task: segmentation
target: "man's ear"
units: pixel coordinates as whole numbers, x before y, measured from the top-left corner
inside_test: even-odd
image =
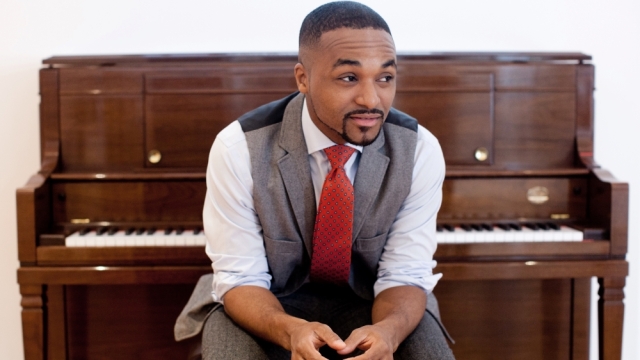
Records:
[[[308,93],[309,85],[308,83],[309,79],[307,71],[302,63],[297,63],[294,68],[294,74],[296,81],[298,89],[301,93],[306,94]]]

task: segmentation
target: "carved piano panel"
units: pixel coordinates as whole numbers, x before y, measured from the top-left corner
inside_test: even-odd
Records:
[[[218,131],[242,114],[296,90],[293,72],[296,55],[238,55],[59,57],[45,60],[41,74],[41,124],[42,168],[17,192],[19,260],[18,279],[23,297],[23,328],[26,359],[105,359],[186,358],[191,345],[171,342],[172,324],[199,276],[212,270],[204,252],[201,214],[205,191],[205,170],[209,148]],[[438,223],[437,271],[445,275],[436,289],[444,321],[457,343],[451,347],[459,359],[588,359],[590,277],[597,276],[601,283],[600,324],[602,359],[620,358],[623,307],[621,295],[626,274],[628,187],[593,161],[593,68],[587,55],[555,53],[462,53],[458,54],[400,55],[397,94],[394,106],[411,115],[438,137],[448,165]]]

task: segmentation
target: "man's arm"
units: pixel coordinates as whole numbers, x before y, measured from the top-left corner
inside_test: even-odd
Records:
[[[274,343],[292,352],[292,360],[303,359],[324,359],[317,350],[325,344],[337,350],[345,349],[346,345],[327,325],[315,322],[309,322],[286,314],[277,298],[269,290],[255,286],[239,286],[227,292],[225,296],[225,312],[239,325],[247,331],[257,336]]]
[[[384,290],[375,298],[372,313],[372,325],[359,328],[353,331],[345,341],[346,347],[338,352],[342,354],[349,354],[357,348],[364,350],[365,354],[353,358],[354,360],[377,359],[388,359],[393,360],[393,354],[398,347],[415,328],[423,317],[426,305],[426,296],[422,289],[412,286],[400,286]]]

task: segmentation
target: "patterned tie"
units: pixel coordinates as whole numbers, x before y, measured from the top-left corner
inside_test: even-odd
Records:
[[[312,282],[327,282],[337,284],[347,284],[349,277],[351,254],[354,193],[353,187],[345,172],[344,165],[356,149],[342,145],[336,145],[324,150],[331,164],[331,169],[324,182],[320,198],[314,230],[310,277]]]

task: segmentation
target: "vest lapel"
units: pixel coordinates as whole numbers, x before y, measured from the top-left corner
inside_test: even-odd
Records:
[[[373,201],[377,196],[385,176],[389,160],[387,156],[382,153],[382,148],[385,142],[384,133],[382,128],[379,136],[372,144],[364,147],[354,183],[355,200],[354,201],[354,217],[353,240],[357,239],[364,223],[365,217],[368,213]]]
[[[288,197],[309,256],[311,255],[313,233],[316,214],[315,198],[309,165],[308,152],[301,125],[301,114],[305,95],[299,94],[287,106],[283,118],[280,136],[280,146],[287,152],[278,162],[279,169]]]

